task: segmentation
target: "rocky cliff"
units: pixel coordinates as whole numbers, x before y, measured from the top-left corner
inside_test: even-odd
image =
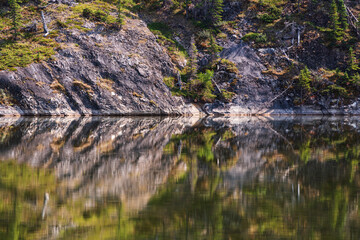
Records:
[[[158,44],[155,37],[149,30],[144,22],[138,19],[128,18],[124,27],[119,31],[111,32],[102,25],[89,22],[84,25],[87,31],[80,31],[76,28],[63,30],[55,40],[62,46],[52,60],[39,63],[34,63],[24,68],[19,68],[15,71],[0,71],[0,80],[1,96],[0,115],[151,115],[163,115],[198,114],[199,112],[193,105],[187,104],[179,97],[172,96],[169,90],[163,82],[163,77],[173,75],[173,67],[169,57]]]
[[[307,3],[302,7],[291,2],[265,3],[238,1],[224,1],[222,20],[217,24],[209,24],[202,14],[206,13],[209,7],[201,4],[193,9],[183,9],[182,3],[177,5],[171,0],[169,4],[153,5],[146,2],[128,6],[127,10],[118,10],[116,4],[99,1],[85,2],[69,1],[52,3],[44,10],[51,34],[41,37],[42,29],[37,21],[39,10],[35,2],[21,5],[23,27],[19,37],[16,41],[11,26],[11,13],[5,5],[0,15],[0,115],[202,115],[249,115],[302,114],[333,115],[337,114],[360,115],[360,81],[358,57],[360,50],[356,30],[347,27],[342,37],[344,41],[332,40],[327,10],[330,6],[324,1],[319,4]],[[353,3],[348,6],[356,13],[360,11],[360,5]],[[296,12],[302,17],[298,21],[289,20]],[[275,15],[267,19],[272,11]]]

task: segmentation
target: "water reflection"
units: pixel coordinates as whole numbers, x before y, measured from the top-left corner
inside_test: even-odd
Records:
[[[20,119],[0,118],[0,239],[223,239],[360,239],[360,173],[359,169],[360,149],[360,122],[356,118],[342,119],[307,118],[209,118],[205,119],[177,118],[24,118]]]

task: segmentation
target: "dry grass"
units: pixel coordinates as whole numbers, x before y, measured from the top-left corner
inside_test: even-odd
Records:
[[[77,79],[74,79],[73,81],[73,85],[81,90],[85,91],[88,95],[93,95],[94,93],[94,92],[91,86]]]
[[[58,80],[54,80],[51,84],[50,87],[53,91],[55,93],[65,93],[66,91],[65,87],[60,83],[59,84]]]
[[[139,94],[134,91],[132,94],[133,96],[139,98],[143,98],[143,95]]]
[[[150,104],[155,105],[153,106],[158,107],[158,105],[155,101],[151,100],[150,101],[149,100]]]
[[[113,88],[114,82],[111,80],[110,79],[98,78],[98,80],[96,84],[101,88],[110,92],[113,92],[114,90]]]
[[[11,106],[15,103],[15,100],[6,89],[0,89],[0,105],[4,105]]]

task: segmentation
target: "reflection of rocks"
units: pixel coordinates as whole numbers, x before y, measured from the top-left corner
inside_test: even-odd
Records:
[[[231,129],[235,136],[229,140],[229,148],[236,150],[238,158],[236,164],[225,172],[225,177],[224,181],[227,187],[233,187],[258,180],[265,181],[277,179],[282,180],[289,178],[296,182],[296,177],[299,173],[297,170],[299,165],[302,165],[309,161],[303,168],[315,177],[318,173],[314,172],[316,168],[312,169],[314,164],[321,169],[324,164],[318,163],[333,160],[340,156],[335,152],[341,152],[343,157],[344,147],[350,148],[359,144],[356,139],[360,139],[358,135],[360,132],[360,121],[356,118],[343,118],[333,117],[331,118],[319,116],[311,117],[307,116],[301,117],[286,116],[276,118],[254,117],[219,117],[206,119],[205,124],[208,126],[214,126],[216,129],[227,128]],[[348,138],[348,143],[340,143]],[[306,144],[310,140],[309,146],[307,151]],[[224,155],[218,154],[220,159]],[[324,138],[326,141],[318,141]],[[217,151],[215,147],[215,156]],[[313,141],[315,145],[311,144]]]
[[[1,160],[16,158],[20,162],[24,162],[37,167],[48,167],[54,169],[60,182],[73,192],[73,196],[86,194],[93,197],[102,196],[109,194],[119,196],[132,205],[127,207],[137,208],[145,204],[150,197],[154,194],[159,184],[164,183],[174,166],[174,162],[168,159],[162,160],[163,147],[167,144],[172,134],[181,134],[184,128],[196,122],[194,118],[185,119],[181,118],[121,118],[63,119],[59,118],[53,119],[40,118],[33,122],[25,118],[13,123],[11,137],[0,144]],[[6,124],[5,120],[0,122]]]
[[[335,158],[337,149],[345,146],[349,148],[357,142],[360,126],[359,121],[353,118],[339,119],[307,118],[282,118],[246,117],[230,118],[223,117],[219,118],[207,118],[200,122],[195,118],[44,118],[33,119],[29,118],[12,119],[0,118],[0,160],[15,159],[19,162],[25,162],[35,167],[44,167],[53,169],[61,185],[67,188],[67,193],[74,197],[89,196],[94,200],[108,195],[120,197],[131,210],[139,209],[147,203],[150,197],[154,195],[159,185],[164,183],[179,171],[190,168],[189,162],[177,163],[181,144],[175,143],[176,152],[164,156],[164,147],[169,143],[171,136],[186,133],[191,138],[200,129],[208,128],[215,132],[211,137],[211,150],[215,158],[213,162],[199,164],[199,176],[206,173],[204,165],[209,164],[222,169],[226,188],[235,188],[239,184],[245,184],[255,180],[284,179],[295,179],[293,170],[300,169],[294,166],[310,161],[327,161]],[[305,143],[310,140],[314,141],[314,150],[307,152]],[[336,142],[348,133],[349,142]],[[320,136],[329,142],[315,142]],[[193,142],[201,147],[202,142]]]

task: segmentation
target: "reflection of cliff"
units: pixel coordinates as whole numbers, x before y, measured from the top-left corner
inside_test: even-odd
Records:
[[[209,118],[190,128],[198,120],[182,118],[89,118],[73,119],[69,118],[7,119],[3,117],[0,121],[0,159],[15,159],[19,162],[24,162],[36,167],[45,167],[54,169],[58,179],[74,192],[82,193],[86,192],[93,195],[109,193],[130,197],[140,191],[154,192],[157,185],[164,182],[177,160],[179,153],[188,158],[195,158],[208,164],[223,169],[230,182],[239,179],[250,181],[256,176],[270,174],[274,166],[278,169],[277,173],[285,174],[293,166],[313,160],[322,161],[341,159],[344,155],[357,157],[359,142],[359,123],[354,119],[333,119],[329,121],[322,119],[282,119],[248,118]],[[165,153],[170,154],[170,158],[163,156],[166,144],[169,149]]]
[[[28,119],[22,119],[8,123],[3,121],[3,125],[13,124],[3,129],[11,129],[2,140],[0,147],[0,155],[2,160],[15,159],[19,162],[25,162],[33,166],[50,168],[55,170],[56,175],[61,184],[68,189],[67,194],[71,193],[72,196],[83,195],[91,196],[94,200],[96,196],[115,195],[128,202],[128,208],[137,208],[144,205],[155,192],[159,184],[164,183],[175,164],[171,159],[162,159],[162,150],[172,135],[181,133],[183,129],[194,123],[197,119],[169,118],[101,118],[63,119],[59,118],[53,119],[40,118],[35,121]]]
[[[326,121],[319,119],[295,119],[289,122],[283,119],[276,120],[242,119],[208,119],[202,123],[209,128],[199,126],[173,138],[171,144],[174,154],[180,142],[183,150],[181,159],[190,165],[189,175],[178,184],[168,183],[164,190],[154,196],[148,207],[141,213],[142,221],[137,222],[136,229],[158,239],[173,239],[185,236],[190,239],[196,239],[200,236],[205,239],[310,239],[315,237],[321,239],[358,239],[360,235],[359,229],[360,219],[359,207],[360,170],[359,166],[360,152],[359,124],[357,120],[345,121],[341,119]],[[234,155],[237,160],[233,166],[226,163]],[[158,238],[157,231],[162,233]]]
[[[19,162],[25,162],[36,167],[45,167],[54,169],[59,180],[74,193],[95,195],[110,194],[130,198],[140,192],[153,194],[158,184],[165,182],[169,173],[176,163],[180,152],[188,158],[195,158],[209,165],[223,169],[230,185],[238,181],[252,181],[255,177],[278,174],[286,177],[293,166],[313,160],[321,161],[334,160],[356,152],[359,145],[358,123],[356,119],[327,121],[323,119],[282,119],[250,118],[209,118],[190,128],[198,120],[181,118],[72,118],[5,119],[0,119],[0,159],[15,159]],[[174,143],[170,148],[170,158],[163,156],[165,146],[169,147],[169,141]]]
[[[232,183],[236,179],[240,180],[251,181],[255,177],[281,177],[289,177],[291,172],[312,162],[316,162],[319,169],[322,161],[325,168],[325,162],[330,161],[339,161],[345,158],[352,160],[359,159],[360,155],[360,121],[356,118],[333,118],[331,119],[318,117],[292,118],[277,118],[273,119],[259,118],[216,118],[207,120],[206,125],[214,127],[218,129],[226,128],[231,130],[234,136],[222,144],[228,149],[230,148],[237,152],[238,160],[233,168],[230,168],[226,173]],[[217,144],[214,148],[215,154],[221,159],[225,155],[216,152],[221,144]]]
[[[42,195],[46,190],[51,194],[46,222],[42,226],[38,225],[39,232],[48,234],[47,228],[52,228],[50,235],[55,236],[63,232],[72,236],[72,229],[79,230],[83,239],[98,239],[106,232],[109,239],[113,239],[116,227],[116,236],[121,236],[125,239],[141,239],[136,233],[149,239],[156,238],[159,232],[164,233],[159,239],[181,238],[186,233],[190,238],[227,239],[238,239],[240,230],[244,239],[268,237],[273,238],[295,238],[299,236],[317,236],[328,237],[322,231],[332,234],[337,239],[345,238],[349,235],[360,236],[356,229],[360,221],[358,209],[360,143],[359,122],[355,119],[344,120],[302,119],[230,118],[208,118],[203,120],[178,118],[106,118],[4,119],[0,119],[0,160],[13,159],[42,169],[51,169],[50,175],[40,175],[37,168],[24,168],[28,174],[22,178],[17,177],[20,168],[12,161],[2,163],[4,185],[3,191],[9,199],[14,195],[5,185],[11,174],[19,193],[23,192],[19,201],[27,201],[26,207],[36,203],[37,210],[23,210],[41,215]],[[37,180],[30,187],[33,197],[28,200],[27,176]],[[17,211],[7,208],[6,212],[16,215]],[[332,219],[328,223],[322,219]]]

